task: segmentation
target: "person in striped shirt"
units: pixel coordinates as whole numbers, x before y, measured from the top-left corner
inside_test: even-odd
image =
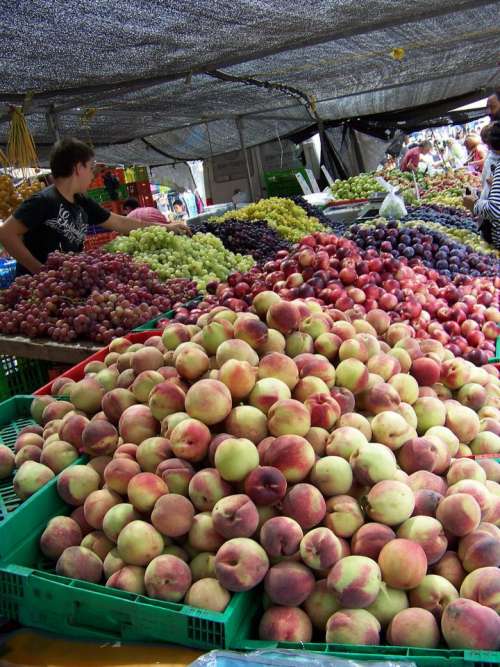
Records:
[[[491,182],[490,190],[487,198],[483,199],[479,199],[473,195],[466,195],[463,199],[463,205],[470,210],[482,220],[479,227],[482,237],[496,249],[500,249],[500,165],[495,165]],[[500,122],[496,121],[490,126],[489,145],[493,151],[500,151]]]

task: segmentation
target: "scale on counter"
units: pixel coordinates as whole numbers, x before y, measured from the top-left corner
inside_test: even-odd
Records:
[[[363,219],[370,219],[378,216],[381,204],[387,195],[387,192],[373,193],[368,199],[345,201],[341,201],[324,209],[323,213],[335,222],[343,222],[347,224],[352,224],[358,220]]]

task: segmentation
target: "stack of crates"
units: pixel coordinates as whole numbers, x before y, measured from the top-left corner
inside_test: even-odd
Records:
[[[139,202],[141,207],[147,207],[154,206],[154,201],[150,186],[147,167],[143,166],[138,166],[134,167],[131,167],[125,170],[125,175],[126,187],[128,192],[127,196],[136,198]]]
[[[127,199],[129,196],[125,180],[125,170],[121,168],[110,168],[105,169],[95,176],[87,192],[87,196],[109,210],[118,214],[122,214],[123,201]],[[111,200],[109,192],[105,187],[104,174],[109,173],[117,178],[120,184],[117,192],[118,198],[115,200]]]

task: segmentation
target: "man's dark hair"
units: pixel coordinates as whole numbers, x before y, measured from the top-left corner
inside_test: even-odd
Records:
[[[129,208],[132,210],[134,210],[140,207],[139,201],[135,198],[132,197],[127,199],[123,202],[123,207],[125,208]]]
[[[50,157],[50,166],[52,174],[55,178],[62,178],[71,176],[76,165],[80,163],[85,164],[94,157],[94,152],[90,146],[80,140],[73,138],[64,138],[54,144]]]
[[[179,199],[175,199],[173,202],[172,206],[179,206],[183,207],[183,204],[181,200]]]
[[[496,151],[500,151],[500,122],[495,122],[490,125],[489,145],[492,149]]]

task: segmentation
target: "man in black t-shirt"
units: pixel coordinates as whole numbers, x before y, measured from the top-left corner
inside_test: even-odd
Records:
[[[69,138],[56,142],[50,158],[50,165],[55,184],[48,187],[23,202],[9,218],[0,227],[0,243],[10,255],[18,261],[17,274],[36,273],[41,270],[49,254],[56,250],[79,252],[83,249],[84,240],[89,225],[100,225],[105,229],[123,234],[127,234],[134,229],[152,225],[150,221],[143,221],[118,215],[107,210],[83,194],[87,191],[93,179],[95,166],[93,150],[86,144],[76,139]],[[184,232],[183,225],[178,225],[175,229],[171,226],[172,231]]]

